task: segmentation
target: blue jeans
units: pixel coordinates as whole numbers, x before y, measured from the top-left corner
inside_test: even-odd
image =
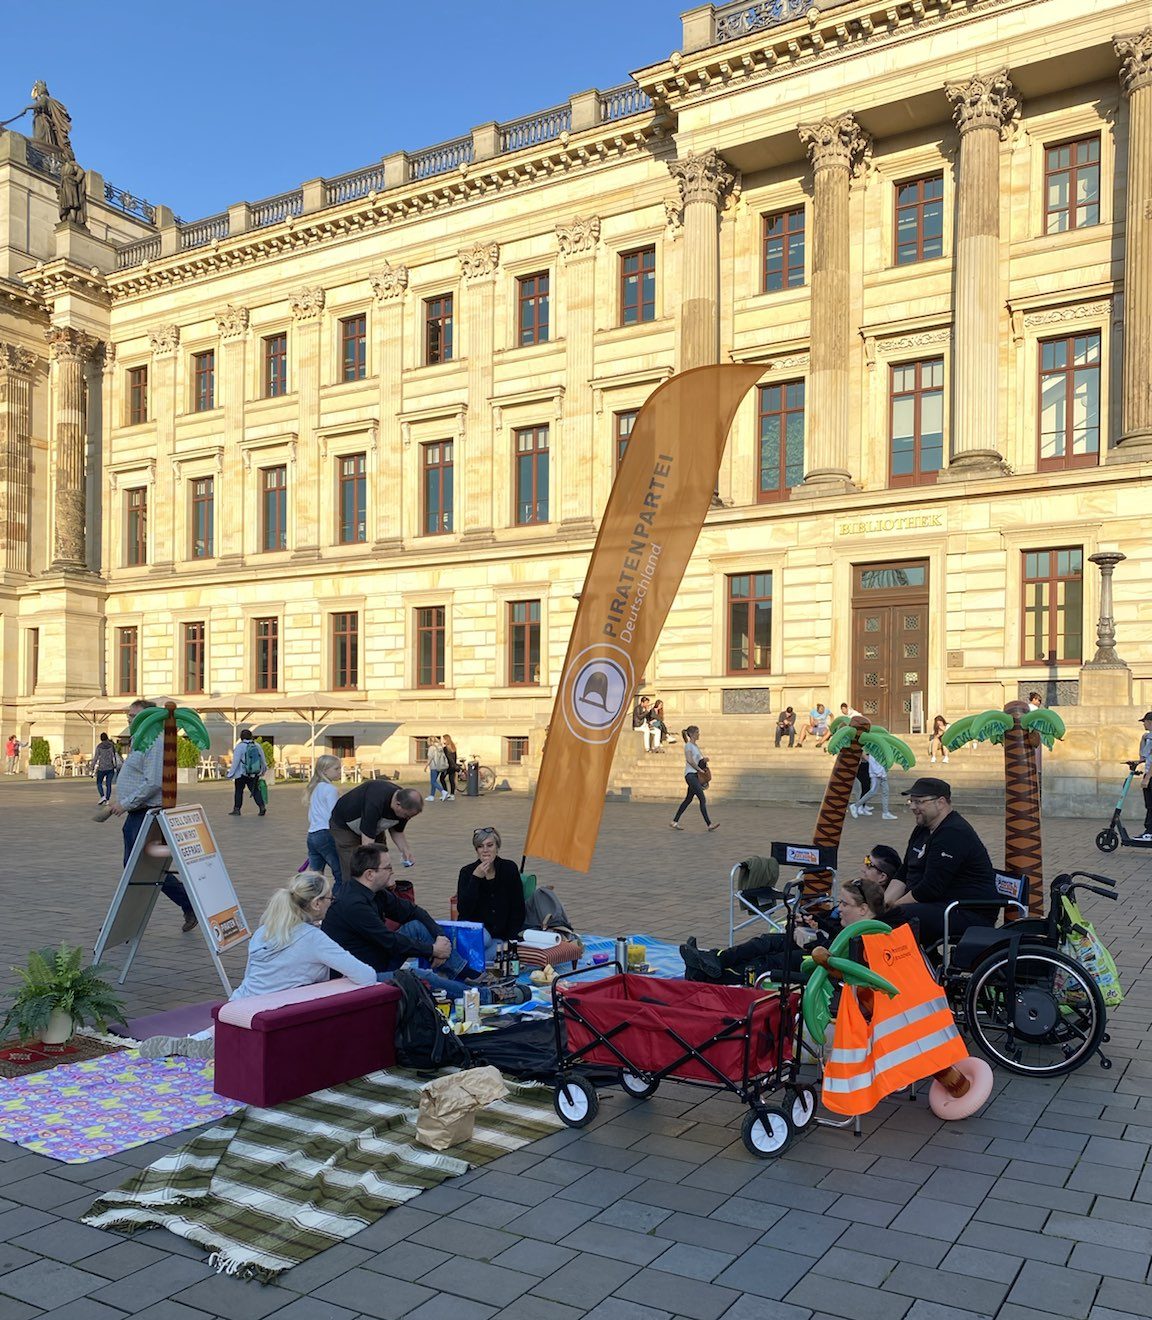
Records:
[[[333,897],[338,896],[343,886],[343,881],[338,852],[330,830],[326,828],[316,831],[310,831],[307,836],[308,868],[321,873],[326,863],[331,871],[333,878]]]
[[[117,772],[113,769],[96,771],[96,783],[99,798],[104,801],[110,799],[112,788]]]
[[[471,971],[466,960],[454,950],[438,970],[415,968],[410,969],[433,990],[443,990],[452,1001],[461,998],[470,981],[460,979],[461,973]],[[422,943],[427,942],[429,935],[427,928],[418,920],[412,920],[399,927],[397,934]],[[377,974],[377,981],[392,982],[393,973],[401,964],[397,967]],[[481,988],[481,1003],[489,1003],[485,988]]]
[[[707,826],[711,824],[710,818],[707,811],[706,798],[697,773],[693,771],[686,773],[685,778],[686,793],[674,816],[673,820],[677,823],[694,798],[698,798],[700,811]]]
[[[127,811],[122,829],[124,842],[123,865],[126,866],[149,810],[148,808]],[[171,873],[165,871],[161,891],[165,897],[180,907],[187,917],[193,910],[182,882]]]
[[[439,791],[442,795],[447,791],[442,787],[441,775],[442,771],[429,768],[430,784],[430,791],[429,795],[434,801]]]

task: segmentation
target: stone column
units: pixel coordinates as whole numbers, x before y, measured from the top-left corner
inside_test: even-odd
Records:
[[[850,330],[850,252],[849,197],[851,179],[865,164],[871,152],[871,140],[850,113],[798,128],[799,135],[808,152],[814,172],[811,279],[811,361],[806,408],[807,428],[804,482],[791,491],[792,498],[809,498],[840,494],[857,489],[850,470],[850,425],[849,362],[852,349]]]
[[[84,571],[86,567],[85,490],[86,419],[85,410],[84,364],[95,349],[96,341],[90,336],[73,328],[57,326],[48,331],[52,363],[55,433],[52,448],[52,470],[55,487],[53,514],[53,555],[51,566],[54,571]]]
[[[249,328],[249,311],[247,307],[229,304],[216,312],[221,344],[217,385],[219,402],[223,411],[223,432],[225,440],[220,478],[214,482],[216,553],[221,561],[239,561],[244,554],[245,505],[245,476],[240,445],[244,432],[245,398],[245,350]]]
[[[595,420],[590,382],[594,375],[595,295],[596,252],[602,224],[598,216],[592,216],[556,226],[558,251],[563,270],[563,300],[567,349],[565,365],[564,420],[565,456],[560,506],[562,521],[573,535],[588,534],[595,530],[593,482],[588,475],[594,471],[593,459]]]
[[[387,555],[397,552],[402,548],[404,531],[405,488],[404,431],[399,415],[404,406],[402,379],[406,298],[409,276],[408,266],[386,264],[368,277],[377,303],[370,322],[380,393],[379,411],[380,425],[370,517],[375,530],[374,549]],[[419,534],[422,518],[418,495],[410,515],[412,535]],[[415,488],[419,493],[419,479]]]
[[[1152,461],[1152,26],[1135,35],[1114,38],[1115,50],[1122,60],[1121,83],[1128,105],[1128,131],[1124,291],[1123,362],[1121,409],[1121,435],[1114,450],[1107,457],[1112,462]]]
[[[494,516],[494,446],[492,410],[486,404],[493,392],[494,311],[495,279],[499,261],[499,246],[494,242],[480,242],[458,253],[465,292],[463,349],[467,359],[467,398],[470,404],[467,417],[466,456],[455,452],[455,472],[463,476],[462,500],[457,496],[457,509],[463,514],[459,529],[465,538],[486,542],[493,538]]]
[[[1100,602],[1097,629],[1097,649],[1092,661],[1080,668],[1080,706],[1128,706],[1131,701],[1132,674],[1117,652],[1112,585],[1113,574],[1117,565],[1127,559],[1123,553],[1116,551],[1102,551],[1089,556],[1089,561],[1097,565],[1101,574]]]
[[[1000,322],[1003,300],[1000,296],[1000,143],[1019,114],[1020,102],[1006,70],[946,85],[945,94],[952,103],[960,136],[958,197],[954,268],[954,355],[951,396],[953,401],[951,457],[948,468],[940,473],[940,481],[995,478],[1007,470],[997,444],[1000,391]]]
[[[323,287],[304,287],[291,295],[290,301],[294,325],[293,368],[295,379],[290,385],[297,397],[297,457],[295,479],[297,490],[289,492],[289,499],[295,511],[293,558],[311,560],[319,558],[321,515],[324,501],[332,502],[335,484],[326,480],[316,435],[320,414],[320,329],[326,297]]]
[[[175,546],[176,525],[177,475],[172,461],[175,453],[175,429],[177,406],[176,360],[180,342],[180,328],[175,323],[155,326],[149,333],[152,356],[148,382],[148,416],[155,428],[154,455],[156,462],[156,476],[153,485],[148,513],[152,561],[158,569],[171,570],[176,558],[185,556]]]
[[[30,573],[32,452],[31,447],[32,377],[36,364],[36,355],[24,348],[0,341],[0,576],[9,573]]]
[[[683,217],[682,279],[679,322],[680,370],[718,363],[720,349],[719,288],[719,223],[721,202],[736,188],[738,176],[714,148],[702,153],[689,155],[685,160],[670,162],[669,169],[679,188]]]

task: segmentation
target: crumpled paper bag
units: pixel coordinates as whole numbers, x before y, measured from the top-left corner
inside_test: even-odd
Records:
[[[437,1077],[422,1088],[417,1124],[416,1141],[434,1150],[444,1150],[469,1140],[473,1133],[476,1114],[482,1107],[508,1096],[508,1090],[498,1069],[490,1065]]]

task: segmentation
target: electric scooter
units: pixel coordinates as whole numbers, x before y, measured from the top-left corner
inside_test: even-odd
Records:
[[[1108,826],[1099,832],[1095,839],[1096,848],[1105,853],[1111,853],[1121,846],[1143,849],[1152,849],[1152,840],[1133,836],[1128,833],[1121,818],[1124,805],[1133,780],[1137,773],[1140,762],[1131,760],[1126,762],[1129,769]]]

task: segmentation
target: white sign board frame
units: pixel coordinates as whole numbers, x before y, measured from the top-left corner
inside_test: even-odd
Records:
[[[197,805],[151,810],[141,828],[114,895],[94,949],[93,961],[99,963],[108,948],[129,944],[128,956],[117,982],[125,982],[168,873],[181,880],[226,993],[231,994],[232,986],[219,955],[245,943],[252,936],[203,806]]]

